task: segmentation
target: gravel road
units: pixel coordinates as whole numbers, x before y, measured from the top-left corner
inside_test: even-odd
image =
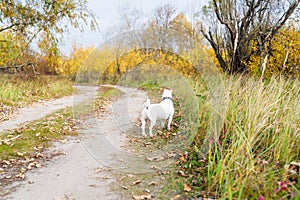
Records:
[[[142,104],[146,97],[146,93],[142,91],[124,87],[116,86],[118,90],[124,91],[124,95],[113,103],[105,114],[99,118],[90,118],[84,121],[84,128],[80,129],[78,138],[68,138],[66,143],[55,143],[51,149],[65,152],[65,155],[60,156],[49,162],[43,167],[37,170],[28,172],[24,181],[17,182],[5,189],[11,192],[5,199],[22,200],[29,200],[33,199],[46,200],[62,200],[66,199],[79,200],[96,200],[125,199],[116,191],[112,191],[110,185],[117,180],[113,175],[119,168],[126,159],[122,146],[126,144],[127,140],[125,131],[133,127],[135,122],[140,115]],[[0,131],[17,127],[22,123],[41,118],[54,111],[65,107],[84,102],[94,97],[97,87],[83,87],[75,86],[80,92],[74,96],[65,97],[55,100],[37,104],[31,107],[20,110],[18,115],[13,119],[0,124]]]

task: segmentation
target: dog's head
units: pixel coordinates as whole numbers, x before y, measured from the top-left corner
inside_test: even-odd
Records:
[[[161,88],[161,90],[160,90],[162,93],[162,98],[167,97],[172,98],[172,94],[173,90],[170,88]]]

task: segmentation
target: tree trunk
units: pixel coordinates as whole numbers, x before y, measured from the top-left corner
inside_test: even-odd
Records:
[[[263,77],[267,66],[269,55],[267,52],[264,58],[264,60],[262,64],[261,71],[261,76]]]

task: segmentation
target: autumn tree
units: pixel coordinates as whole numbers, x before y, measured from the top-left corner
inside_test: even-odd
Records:
[[[258,0],[226,0],[222,1],[216,0],[211,0],[208,6],[203,7],[203,12],[205,16],[209,16],[204,20],[208,27],[209,28],[202,27],[201,31],[203,35],[207,40],[213,49],[220,65],[223,70],[232,73],[247,71],[247,65],[253,52],[252,51],[252,46],[253,42],[257,41],[260,57],[260,71],[262,74],[273,51],[272,46],[272,40],[298,7],[300,0],[287,1],[285,0],[264,1]]]
[[[157,35],[159,43],[162,45],[166,45],[168,36],[166,30],[167,30],[171,28],[171,24],[173,20],[176,15],[176,9],[173,5],[169,4],[165,4],[165,5],[157,7],[154,12],[154,18],[150,24],[150,28],[153,27],[153,31],[155,35]]]
[[[15,59],[17,58],[20,53],[20,48],[22,41],[17,38],[10,32],[0,33],[0,66],[3,66]]]
[[[86,24],[94,30],[97,25],[96,21],[92,12],[87,7],[87,0],[11,0],[2,0],[0,3],[0,33],[10,32],[14,35],[17,35],[26,38],[27,44],[24,44],[24,47],[29,47],[31,42],[35,40],[41,43],[47,42],[47,46],[40,44],[39,48],[46,48],[49,55],[57,55],[58,48],[57,46],[62,36],[68,29],[70,27],[78,28],[83,30]],[[4,43],[1,40],[0,43]]]
[[[142,27],[142,22],[141,20],[143,19],[142,15],[142,11],[134,7],[130,7],[130,5],[124,5],[126,6],[122,6],[118,9],[120,10],[119,15],[120,21],[119,26],[117,29],[117,31],[125,32],[130,31],[128,32],[133,31]]]
[[[25,47],[27,42],[25,37],[19,36],[14,34],[10,31],[6,31],[1,33],[0,34],[0,70],[5,72],[12,73],[23,71],[26,66],[27,70],[29,67],[31,72],[35,70],[32,65],[34,58],[31,56],[33,52],[29,49]],[[25,63],[21,61],[26,58],[26,59]]]
[[[92,52],[94,48],[93,46],[84,48],[85,47],[78,47],[75,42],[72,46],[72,51],[70,56],[66,57],[60,57],[58,60],[58,68],[55,70],[61,74],[68,76],[69,76],[74,79],[78,71],[83,63],[91,53]]]
[[[300,57],[299,59],[300,51],[300,29],[295,27],[292,23],[290,25],[281,29],[279,33],[273,38],[272,43],[272,54],[270,55],[268,64],[264,70],[264,76],[270,77],[273,74],[282,74],[296,77],[300,77]],[[254,74],[260,74],[260,65],[261,59],[259,46],[258,42],[254,42],[252,46],[252,51],[255,52],[251,55],[249,63],[247,64],[251,73]]]
[[[157,7],[154,11],[148,22],[143,26],[146,28],[139,30],[133,30],[136,24],[136,17],[138,12],[135,9],[131,10],[125,9],[125,13],[133,13],[133,14],[125,17],[123,13],[121,13],[121,30],[128,30],[124,32],[122,31],[113,41],[111,48],[115,54],[114,62],[109,65],[109,70],[105,71],[108,78],[111,73],[118,77],[128,70],[130,70],[137,66],[145,64],[150,64],[152,65],[156,63],[172,66],[182,72],[186,69],[186,74],[190,73],[195,74],[195,69],[197,66],[190,67],[189,65],[182,63],[182,59],[191,60],[195,60],[196,53],[202,59],[201,44],[201,40],[203,37],[199,31],[200,27],[200,23],[191,23],[183,13],[178,13],[173,5],[168,4]],[[184,68],[175,67],[179,65]],[[204,65],[203,63],[199,63],[200,66]]]

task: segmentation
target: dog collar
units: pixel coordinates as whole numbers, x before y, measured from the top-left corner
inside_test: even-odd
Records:
[[[172,101],[172,98],[170,97],[163,97],[162,100],[163,101],[167,99],[168,99]]]

